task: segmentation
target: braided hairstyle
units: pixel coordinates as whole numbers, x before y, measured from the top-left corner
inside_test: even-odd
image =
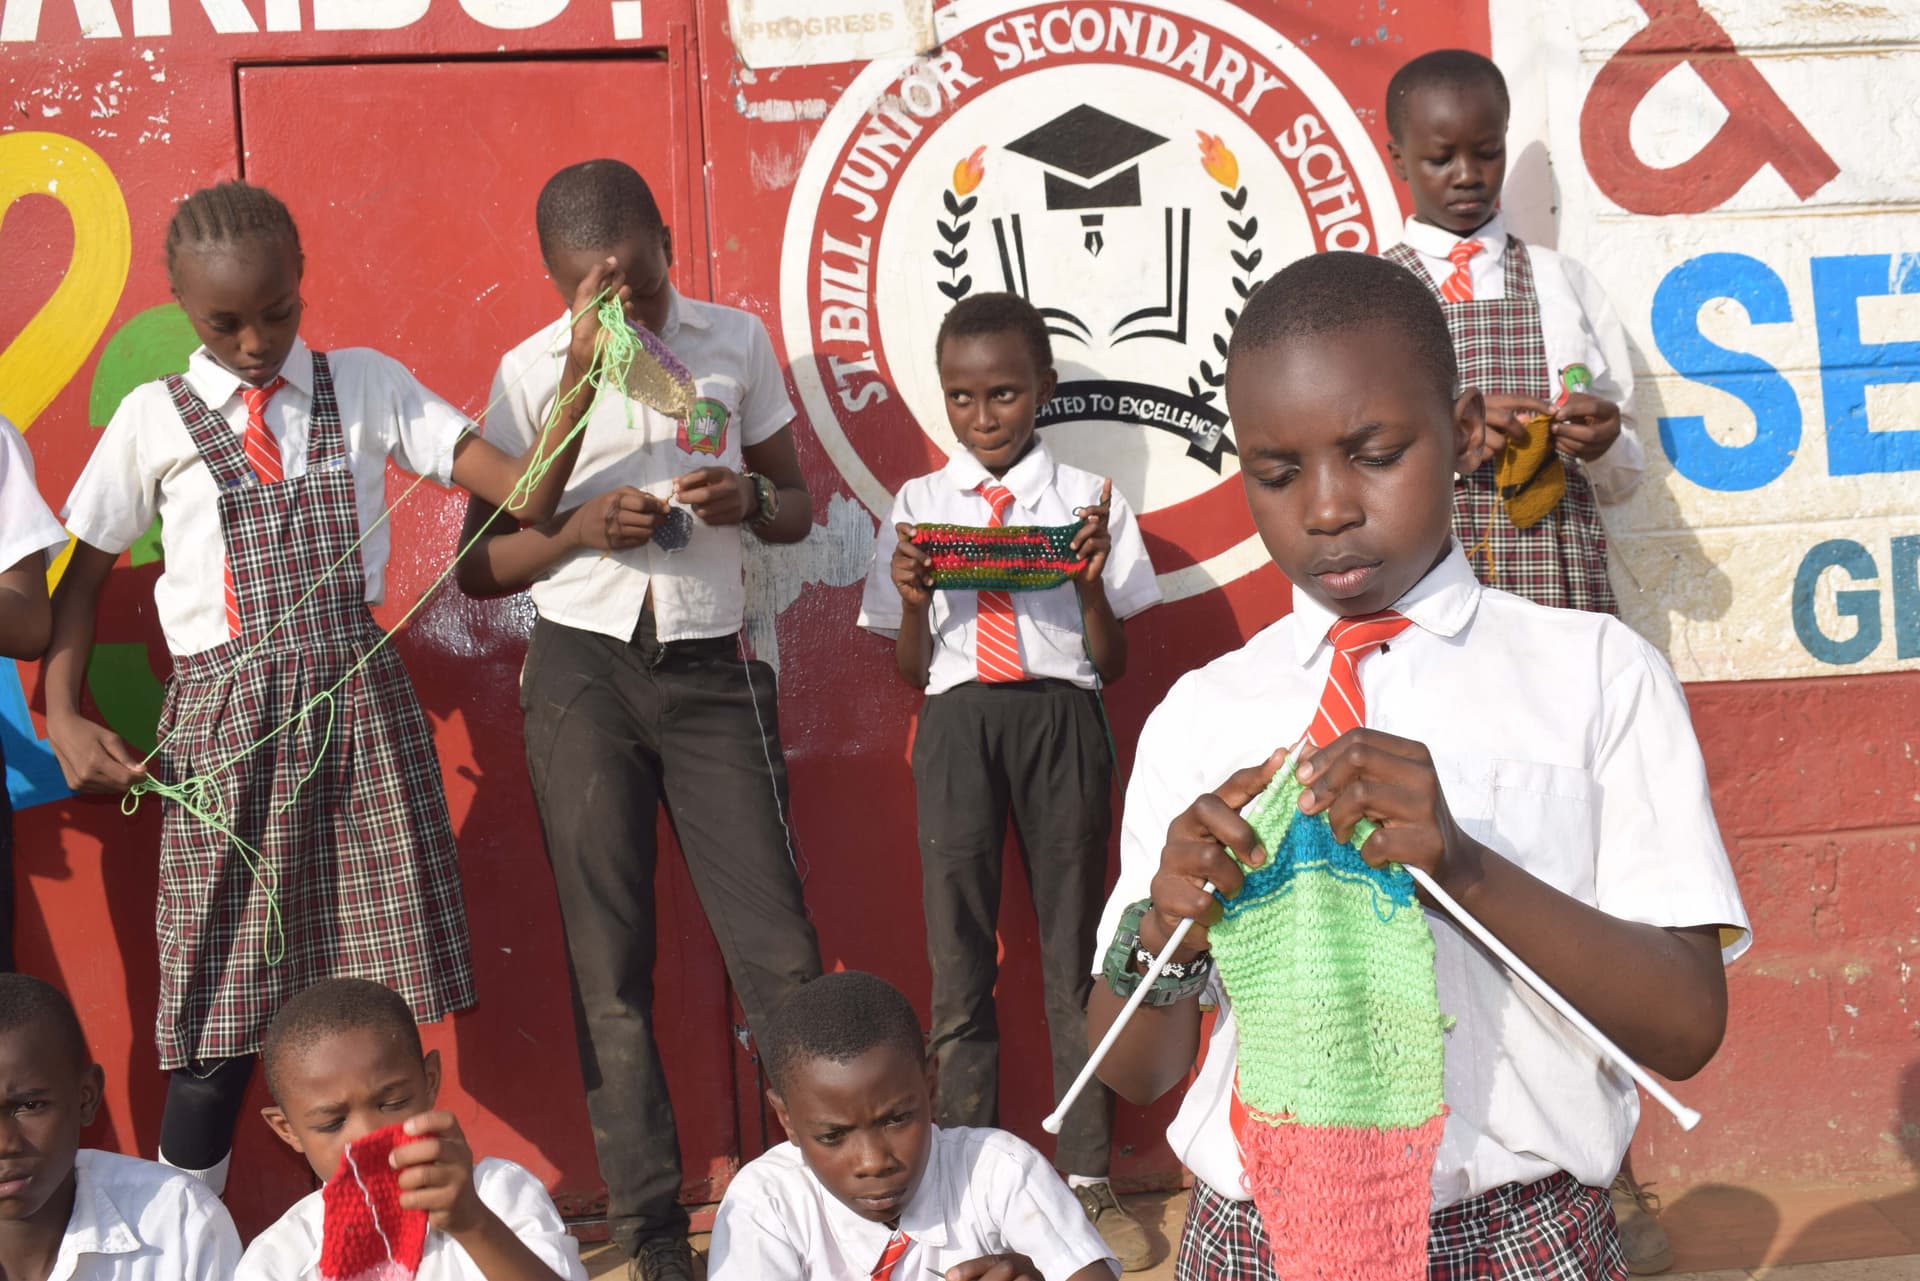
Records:
[[[177,265],[182,253],[195,253],[252,239],[281,240],[290,249],[301,268],[305,265],[297,227],[284,202],[264,188],[241,181],[228,181],[196,191],[180,202],[168,227],[165,245],[169,283],[177,285]]]

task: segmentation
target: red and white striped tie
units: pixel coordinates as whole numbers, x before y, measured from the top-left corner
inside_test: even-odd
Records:
[[[1335,651],[1316,715],[1308,732],[1314,746],[1324,748],[1344,733],[1366,724],[1366,708],[1357,673],[1359,661],[1411,626],[1411,620],[1391,609],[1378,613],[1336,620],[1329,629],[1328,638]]]
[[[1475,296],[1468,261],[1485,247],[1476,239],[1461,239],[1449,250],[1448,257],[1454,268],[1453,272],[1441,285],[1440,293],[1445,302],[1471,302]]]
[[[1011,593],[983,590],[977,593],[976,660],[977,679],[983,683],[1016,682],[1027,679],[1020,662],[1016,621]],[[976,489],[991,505],[990,527],[1004,526],[1006,514],[1013,504],[1014,496],[1006,487],[989,480],[981,483]]]
[[[903,1232],[896,1232],[889,1241],[880,1259],[871,1274],[871,1281],[892,1281],[895,1268],[912,1243],[909,1237]]]
[[[285,479],[279,443],[264,422],[264,411],[272,396],[287,383],[283,377],[277,377],[265,387],[246,386],[240,389],[247,411],[247,420],[243,436],[243,450],[258,479],[265,484],[277,483]],[[225,567],[225,602],[230,637],[238,637],[243,633],[231,563]]]

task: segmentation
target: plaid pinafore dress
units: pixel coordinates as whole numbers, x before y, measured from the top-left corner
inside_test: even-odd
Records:
[[[1607,539],[1592,489],[1580,461],[1562,450],[1567,483],[1564,498],[1550,514],[1529,530],[1516,529],[1504,509],[1495,479],[1495,457],[1455,484],[1454,531],[1481,581],[1543,605],[1619,614],[1608,575]],[[1548,368],[1530,256],[1520,240],[1509,236],[1502,258],[1504,298],[1454,303],[1441,299],[1459,364],[1462,384],[1489,393],[1532,396],[1551,403],[1557,394],[1556,372]],[[1411,249],[1401,243],[1382,256],[1411,271],[1440,297],[1438,285]]]
[[[384,983],[402,995],[423,1022],[469,1007],[475,1001],[455,846],[430,731],[398,655],[382,638],[365,603],[353,478],[328,361],[316,350],[307,470],[299,477],[263,484],[246,459],[240,436],[177,376],[165,380],[173,401],[219,488],[219,513],[242,634],[206,651],[176,658],[161,717],[154,775],[171,784],[204,777],[233,833],[259,852],[261,862],[180,805],[168,803],[163,820],[157,924],[161,981],[156,1034],[163,1070],[256,1052],[267,1023],[287,1000],[317,979],[348,975]],[[337,691],[301,716],[303,707],[346,678]]]

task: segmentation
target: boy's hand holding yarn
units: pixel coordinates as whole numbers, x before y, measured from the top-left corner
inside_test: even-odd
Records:
[[[1081,517],[1083,522],[1071,545],[1074,555],[1086,562],[1075,580],[1086,588],[1100,589],[1102,582],[1101,574],[1111,548],[1111,537],[1108,524],[1112,491],[1112,480],[1106,479],[1098,505],[1077,509],[1075,514]]]
[[[410,1118],[403,1128],[415,1140],[394,1148],[389,1159],[398,1173],[401,1208],[427,1212],[429,1225],[458,1239],[485,1228],[496,1216],[481,1202],[473,1183],[473,1155],[456,1118],[448,1111],[430,1111]]]
[[[745,474],[722,466],[707,466],[678,477],[674,480],[675,495],[705,526],[716,526],[743,523],[757,502],[753,483]]]
[[[579,545],[604,550],[621,550],[642,546],[649,541],[668,508],[659,498],[630,486],[623,486],[598,496],[577,508],[569,519],[569,531]]]
[[[892,580],[905,606],[914,611],[926,610],[932,601],[933,583],[930,559],[927,552],[913,542],[915,527],[912,523],[895,523],[898,539],[891,566]]]
[[[1367,728],[1348,731],[1324,749],[1306,748],[1296,769],[1296,778],[1306,786],[1298,802],[1302,814],[1325,813],[1337,840],[1347,842],[1362,817],[1379,825],[1359,851],[1368,864],[1378,867],[1390,862],[1419,868],[1448,890],[1477,865],[1484,848],[1467,835],[1452,818],[1430,754],[1423,744]]]
[[[610,257],[583,277],[571,300],[569,313],[574,319],[566,365],[560,385],[563,392],[574,386],[593,369],[600,334],[599,307],[603,293],[610,293],[618,299],[631,316],[631,292],[615,259]]]
[[[1284,747],[1259,764],[1236,772],[1216,790],[1200,797],[1170,824],[1160,866],[1150,885],[1153,909],[1142,917],[1139,928],[1141,946],[1157,954],[1183,919],[1197,922],[1171,960],[1180,963],[1208,949],[1206,925],[1220,917],[1220,903],[1206,887],[1209,883],[1228,899],[1238,893],[1245,875],[1229,849],[1250,867],[1262,866],[1268,858],[1253,830],[1239,812],[1264,790],[1288,756]]]

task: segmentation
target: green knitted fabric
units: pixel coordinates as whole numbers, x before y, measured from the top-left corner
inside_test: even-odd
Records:
[[[1286,768],[1254,805],[1248,819],[1271,857],[1245,883],[1209,936],[1214,958],[1234,1006],[1241,1044],[1238,1085],[1243,1102],[1256,1113],[1312,1125],[1391,1127],[1418,1125],[1441,1111],[1443,1052],[1434,970],[1434,943],[1407,872],[1396,866],[1372,869],[1357,851],[1374,826],[1363,821],[1349,846],[1337,843],[1324,815],[1301,817],[1296,804],[1303,788]]]
[[[927,553],[935,587],[942,590],[1011,591],[1045,590],[1060,585],[1085,567],[1086,559],[1078,557],[1071,546],[1082,524],[1055,526],[969,526],[924,523],[915,526],[912,542]]]

